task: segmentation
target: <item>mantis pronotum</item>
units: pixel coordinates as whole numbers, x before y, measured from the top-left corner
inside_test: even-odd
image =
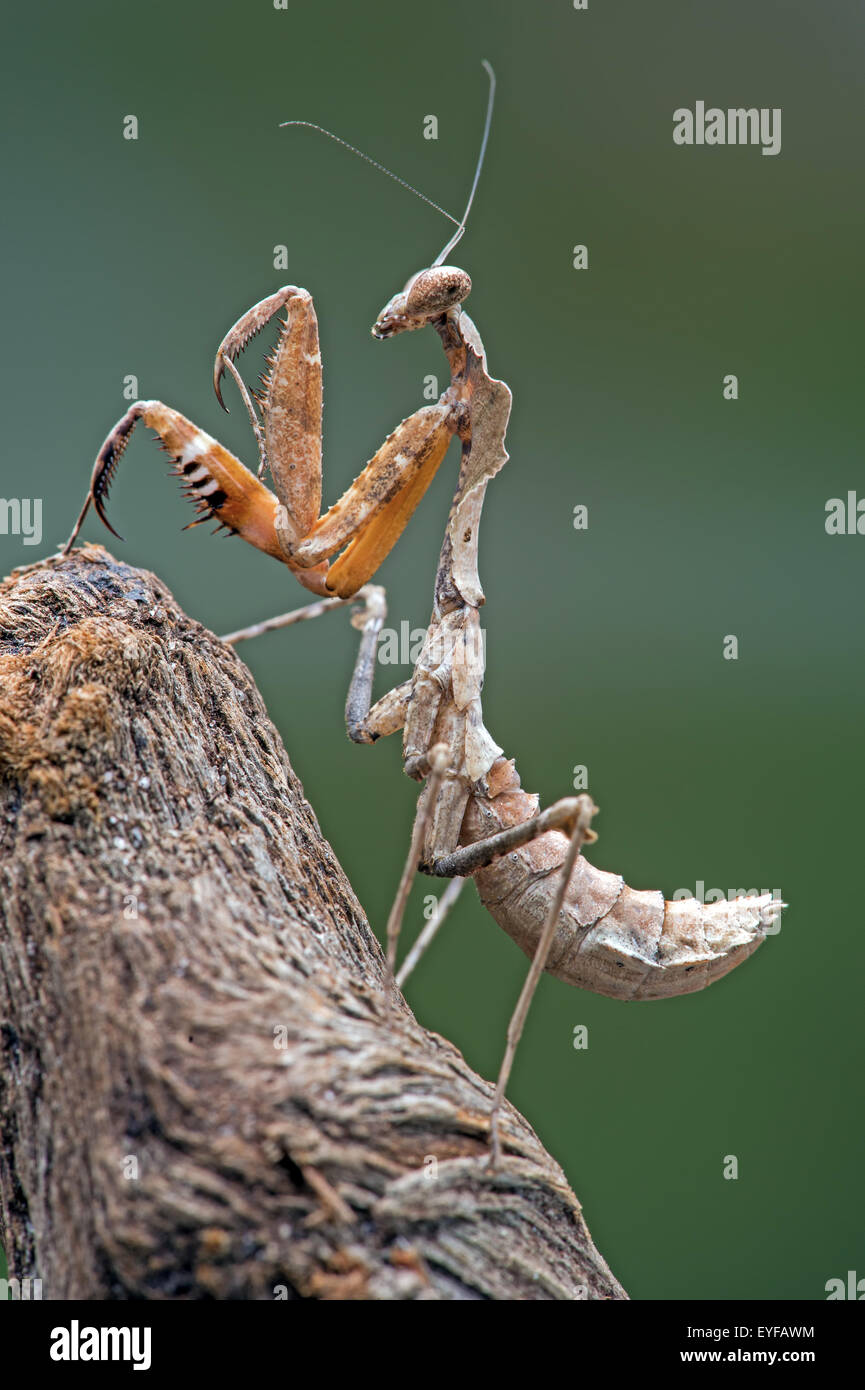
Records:
[[[355,597],[366,601],[354,622],[363,632],[346,708],[349,735],[367,744],[402,728],[405,772],[424,783],[407,865],[388,928],[388,963],[394,968],[402,912],[415,871],[475,881],[483,904],[533,962],[513,1018],[491,1114],[492,1163],[500,1158],[499,1115],[513,1055],[535,986],[544,969],[572,984],[620,999],[655,999],[697,991],[727,973],[756,949],[784,906],[769,894],[704,905],[694,899],[666,903],[659,892],[634,891],[620,877],[594,868],[582,854],[596,809],[587,795],[561,800],[543,813],[482,723],[481,696],[484,663],[478,611],[484,600],[477,569],[479,522],[487,484],[508,459],[504,444],[511,402],[509,387],[489,376],[480,335],[461,306],[472,285],[465,271],[441,264],[464,231],[489,130],[494,84],[489,65],[490,93],[482,147],[469,202],[457,231],[432,266],[414,275],[383,309],[372,330],[380,339],[429,325],[441,336],[451,380],[436,405],[422,408],[401,423],[338,502],[321,517],[321,363],[313,302],[306,290],[285,286],[242,316],[220,344],[213,375],[218,398],[224,371],[236,378],[260,449],[259,477],[173,409],[157,401],[137,401],[110,433],[98,454],[87,499],[66,549],[72,546],[92,501],[106,526],[105,501],[117,464],[138,418],[155,430],[201,512],[288,566],[304,586],[322,597],[316,605],[230,636],[231,641],[325,611]],[[430,626],[412,677],[370,706],[377,645],[386,610],[383,590],[367,583],[400,535],[456,434],[462,443],[462,463],[438,566]],[[287,311],[261,392],[254,400],[241,380],[234,358],[283,307]],[[269,466],[276,496],[258,479]]]

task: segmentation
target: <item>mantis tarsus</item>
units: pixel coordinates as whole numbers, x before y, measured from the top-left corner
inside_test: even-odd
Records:
[[[436,404],[420,409],[401,423],[338,502],[321,517],[321,366],[315,310],[307,291],[287,285],[243,315],[225,337],[216,356],[214,383],[218,398],[226,369],[238,383],[259,444],[259,477],[177,412],[157,401],[136,402],[110,433],[98,454],[87,499],[66,550],[72,546],[92,501],[106,526],[105,499],[118,462],[138,418],[155,430],[201,511],[288,566],[322,601],[283,618],[231,635],[231,641],[325,611],[355,596],[366,602],[354,621],[363,633],[345,710],[349,735],[364,744],[402,728],[405,773],[423,783],[408,861],[388,928],[388,963],[394,969],[402,912],[415,871],[475,881],[483,904],[533,962],[511,1023],[491,1113],[491,1164],[500,1158],[499,1118],[511,1063],[536,984],[544,969],[569,983],[620,999],[655,999],[697,991],[727,973],[757,948],[784,905],[768,894],[705,905],[695,900],[665,902],[661,893],[633,891],[620,877],[592,867],[580,850],[595,838],[590,822],[597,809],[587,795],[563,799],[543,813],[483,724],[481,701],[484,662],[478,611],[484,600],[477,569],[478,532],[486,486],[507,460],[505,437],[512,397],[507,385],[489,376],[481,337],[461,306],[472,285],[465,271],[441,263],[464,232],[489,130],[495,83],[488,64],[490,91],[482,148],[468,205],[457,231],[432,266],[417,273],[381,312],[372,331],[379,339],[431,325],[442,339],[451,381]],[[367,583],[399,537],[456,434],[462,443],[462,463],[436,575],[431,622],[412,678],[371,704],[376,647],[386,612],[383,589]],[[282,308],[287,310],[260,394],[253,400],[235,366],[235,357]],[[258,480],[269,466],[277,495]]]

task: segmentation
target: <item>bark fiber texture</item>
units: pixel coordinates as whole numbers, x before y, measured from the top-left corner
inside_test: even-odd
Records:
[[[522,1117],[509,1107],[503,1121],[505,1162],[494,1174],[484,1164],[492,1085],[473,1073],[452,1044],[421,1028],[398,993],[388,993],[380,948],[304,794],[248,671],[232,650],[182,612],[160,581],[93,546],[16,571],[0,588],[0,1234],[13,1276],[42,1278],[44,1298],[561,1300],[627,1297],[595,1248],[566,1178]]]

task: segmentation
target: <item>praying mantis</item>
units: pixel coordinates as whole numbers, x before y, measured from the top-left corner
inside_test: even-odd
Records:
[[[509,459],[504,445],[512,399],[508,385],[490,376],[481,337],[462,306],[472,286],[467,272],[443,262],[465,231],[489,135],[495,87],[493,70],[485,63],[490,82],[484,131],[468,205],[455,233],[431,266],[415,274],[381,311],[371,332],[381,339],[430,326],[438,333],[449,366],[449,383],[436,404],[421,408],[400,423],[339,500],[322,515],[321,360],[314,303],[306,290],[286,285],[243,314],[225,336],[215,356],[214,386],[219,402],[225,372],[234,377],[249,416],[260,455],[257,475],[180,413],[158,401],[139,401],[115,424],[98,453],[85,503],[65,550],[72,548],[91,504],[111,531],[104,506],[117,467],[138,419],[155,431],[200,514],[198,522],[212,518],[288,568],[320,601],[226,638],[229,643],[312,616],[355,599],[364,604],[352,620],[362,633],[346,706],[347,729],[354,742],[367,744],[402,730],[405,773],[422,784],[409,852],[387,928],[387,963],[393,973],[405,904],[417,870],[461,883],[472,877],[486,909],[533,962],[514,1012],[490,1113],[490,1166],[502,1162],[504,1098],[513,1059],[539,978],[544,970],[571,984],[622,1000],[658,999],[694,992],[725,975],[757,949],[785,905],[769,894],[723,902],[665,901],[661,892],[632,890],[620,876],[594,868],[581,851],[596,838],[591,823],[597,809],[588,794],[562,799],[543,812],[484,725],[481,703],[485,659],[478,612],[485,601],[478,573],[478,535],[486,487]],[[369,582],[398,539],[456,437],[461,443],[461,465],[435,578],[432,617],[412,677],[372,703],[377,644],[386,614],[384,590]],[[284,309],[260,393],[250,394],[235,364],[242,350]],[[397,979],[402,982],[433,933],[426,931]],[[260,480],[269,468],[276,493]]]

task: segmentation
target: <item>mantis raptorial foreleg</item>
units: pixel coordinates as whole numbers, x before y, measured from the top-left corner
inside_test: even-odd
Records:
[[[401,534],[443,460],[452,438],[464,429],[468,410],[458,382],[453,380],[436,404],[419,408],[396,427],[339,500],[321,516],[321,368],[317,320],[310,294],[288,285],[244,314],[227,334],[217,353],[213,384],[221,403],[221,376],[227,369],[237,382],[255,432],[260,458],[258,478],[217,441],[175,410],[158,401],[137,401],[111,430],[97,456],[87,497],[64,552],[73,546],[91,504],[111,531],[105,509],[110,487],[135,425],[141,420],[156,432],[188,494],[197,501],[201,520],[211,518],[258,549],[285,564],[305,587],[323,596],[351,597],[371,578]],[[282,308],[286,312],[259,396],[253,401],[233,362],[245,346]],[[471,288],[467,275],[443,268],[429,273],[433,301],[445,309]],[[277,495],[259,480],[269,465]]]

